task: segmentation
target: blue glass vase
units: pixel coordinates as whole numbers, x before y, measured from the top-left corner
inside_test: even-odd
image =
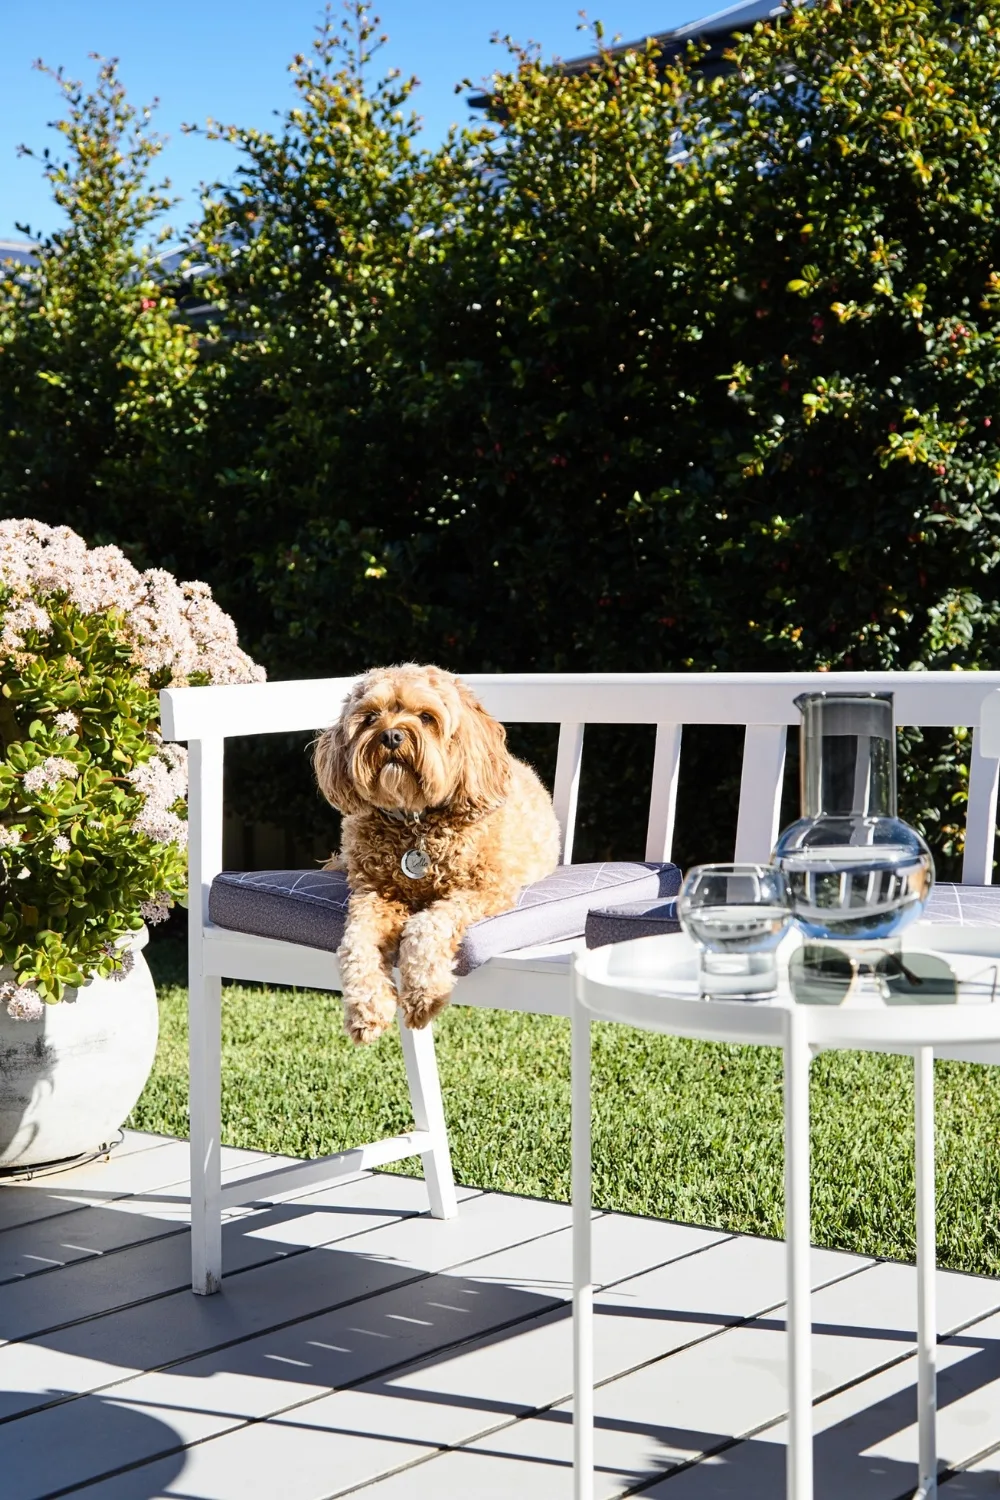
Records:
[[[922,914],[934,881],[932,854],[919,834],[897,816],[896,748],[892,693],[805,693],[795,700],[801,714],[800,773],[802,816],[780,834],[771,859],[786,873],[794,919],[808,938],[846,942],[893,938]]]

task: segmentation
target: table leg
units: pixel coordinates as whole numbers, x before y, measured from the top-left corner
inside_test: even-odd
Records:
[[[937,1493],[936,1412],[936,1264],[934,1088],[933,1053],[932,1047],[920,1047],[915,1054],[916,1214],[918,1306],[917,1319],[918,1375],[919,1484],[915,1500],[933,1500]]]
[[[785,1155],[785,1227],[787,1266],[787,1330],[789,1430],[786,1478],[787,1500],[813,1500],[813,1479],[811,1327],[809,1078],[811,1058],[802,1010],[794,1003],[788,1010],[784,1057]]]
[[[572,1199],[573,1303],[573,1378],[574,1500],[593,1500],[593,1380],[593,1292],[591,1262],[591,1079],[590,1018],[583,1008],[574,998],[572,1019],[571,1073],[572,1085]]]

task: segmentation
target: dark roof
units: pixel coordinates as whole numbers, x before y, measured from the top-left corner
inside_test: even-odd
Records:
[[[689,43],[696,42],[707,45],[708,49],[701,64],[702,71],[710,75],[724,68],[724,54],[735,36],[750,29],[757,23],[780,15],[787,6],[780,0],[744,0],[738,3],[674,29],[653,34],[651,38],[659,48],[662,62],[668,62],[685,51]],[[568,60],[560,65],[560,71],[570,76],[584,73],[598,61],[598,53]],[[644,49],[647,37],[627,43],[619,44],[608,49],[613,56]],[[469,98],[468,103],[473,108],[487,108],[491,101],[489,94],[481,94]]]

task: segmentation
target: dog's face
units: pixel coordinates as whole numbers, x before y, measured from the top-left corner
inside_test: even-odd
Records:
[[[337,723],[318,740],[314,760],[319,787],[330,802],[343,812],[355,812],[369,806],[412,813],[443,807],[460,812],[479,812],[501,804],[506,796],[511,772],[504,728],[488,714],[461,680],[438,668],[406,665],[372,671],[355,686]]]

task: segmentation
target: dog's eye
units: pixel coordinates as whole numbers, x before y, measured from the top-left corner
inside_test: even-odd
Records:
[[[362,722],[363,726],[367,727],[374,723],[378,716],[375,712],[368,712],[363,717]]]
[[[422,723],[429,725],[434,725],[436,721],[433,714],[426,712],[421,712],[419,716]]]

